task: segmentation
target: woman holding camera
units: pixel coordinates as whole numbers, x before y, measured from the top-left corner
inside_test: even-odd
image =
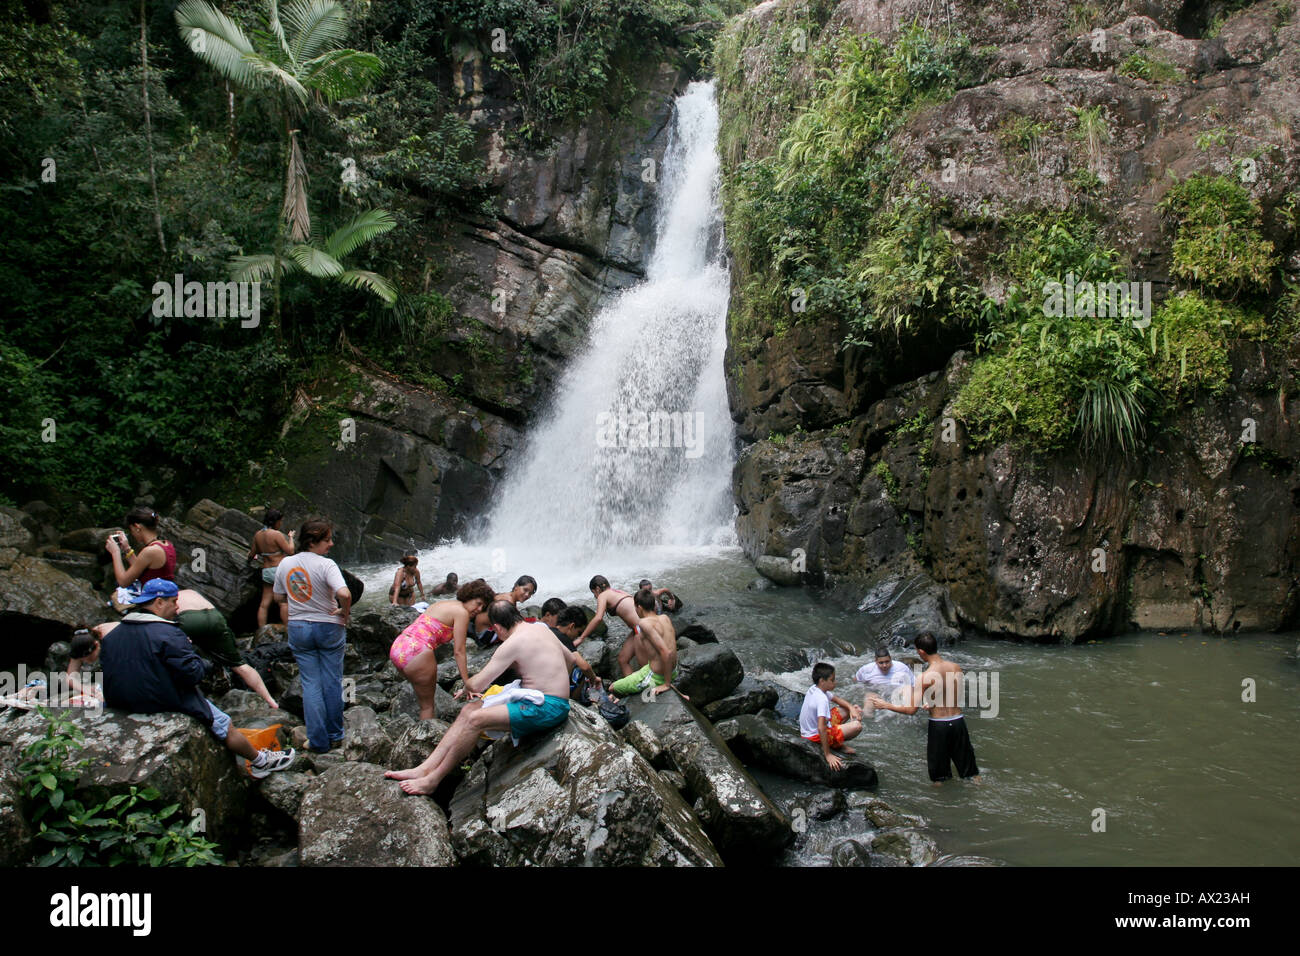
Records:
[[[173,544],[160,538],[158,530],[158,514],[148,507],[135,507],[127,514],[124,520],[127,531],[139,547],[138,552],[132,549],[124,536],[119,532],[109,537],[105,546],[112,561],[115,578],[121,588],[137,583],[141,586],[154,579],[174,580],[176,565],[176,552]]]

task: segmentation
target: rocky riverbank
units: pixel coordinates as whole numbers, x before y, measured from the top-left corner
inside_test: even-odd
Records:
[[[84,733],[86,765],[76,791],[86,801],[106,799],[136,786],[151,786],[188,816],[202,810],[208,835],[243,865],[677,865],[772,864],[827,819],[862,815],[858,843],[835,851],[837,865],[924,865],[939,858],[933,840],[916,829],[921,821],[895,813],[874,796],[879,782],[866,754],[851,759],[842,775],[826,774],[818,752],[772,709],[778,690],[749,681],[727,643],[702,626],[680,641],[680,686],[690,702],[673,693],[628,701],[632,720],[617,732],[593,709],[575,706],[566,725],[514,747],[506,740],[481,745],[462,772],[448,778],[433,799],[407,798],[381,770],[417,764],[435,747],[461,708],[453,696],[459,677],[450,659],[440,669],[436,719],[419,721],[415,694],[387,659],[388,645],[416,612],[389,606],[363,606],[354,615],[345,662],[345,745],[326,756],[300,751],[292,768],[255,783],[199,724],[186,716],[71,712]],[[247,690],[231,690],[223,677],[205,688],[241,729],[277,725],[284,745],[302,744],[301,691],[293,658],[274,627],[240,640],[283,708],[273,711]],[[13,769],[23,749],[45,733],[45,720],[31,711],[0,710],[0,864],[23,864],[37,847]],[[618,637],[586,642],[583,650],[604,678],[616,677]],[[798,798],[780,802],[768,796],[750,768],[781,774],[799,782]],[[67,648],[54,645],[46,666],[60,667]],[[476,670],[488,660],[487,651],[473,650],[469,665]]]

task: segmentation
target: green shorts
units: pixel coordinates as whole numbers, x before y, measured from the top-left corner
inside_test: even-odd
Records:
[[[652,670],[651,666],[647,664],[638,671],[611,684],[608,692],[620,697],[629,696],[648,687],[659,687],[666,683],[666,679]],[[674,677],[678,676],[674,673]]]
[[[177,624],[196,646],[220,666],[232,668],[240,665],[244,662],[233,633],[224,617],[219,610],[212,608],[203,610],[191,610],[182,612],[178,615]]]

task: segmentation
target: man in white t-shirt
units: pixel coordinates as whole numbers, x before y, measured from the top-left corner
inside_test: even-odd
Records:
[[[288,642],[299,667],[303,696],[303,714],[307,729],[310,749],[320,754],[340,745],[344,739],[342,674],[347,625],[350,618],[352,597],[337,563],[325,556],[333,545],[331,522],[321,519],[311,519],[304,523],[298,537],[299,551],[283,559],[276,569],[273,593],[288,624]]]
[[[846,740],[856,737],[862,730],[861,709],[832,694],[836,682],[834,666],[819,661],[814,667],[812,673],[813,683],[806,695],[800,714],[800,734],[807,740],[820,745],[828,766],[835,772],[843,768],[843,760],[831,753],[831,749],[841,749],[848,755],[856,752],[844,746]],[[846,712],[850,719],[845,723],[843,716]]]
[[[886,684],[892,687],[911,686],[915,683],[915,676],[910,668],[900,663],[893,662],[888,648],[881,646],[876,649],[874,663],[865,665],[856,672],[854,680],[861,683],[878,684]]]

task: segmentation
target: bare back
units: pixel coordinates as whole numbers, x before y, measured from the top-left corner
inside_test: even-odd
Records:
[[[647,637],[643,642],[651,658],[648,662],[654,672],[665,678],[670,678],[677,665],[676,635],[670,620],[666,616],[647,612],[639,621],[643,631],[653,634],[653,638]]]
[[[525,622],[517,625],[493,656],[484,671],[494,678],[512,665],[521,676],[521,687],[539,690],[548,695],[567,699],[570,685],[569,676],[571,668],[576,665],[575,655],[556,639],[550,628],[539,622],[531,623]]]
[[[930,717],[934,719],[950,718],[962,715],[958,705],[958,690],[962,677],[962,671],[959,665],[951,661],[932,658],[926,671],[922,673],[914,692],[919,696],[919,706],[926,708],[930,711]]]

